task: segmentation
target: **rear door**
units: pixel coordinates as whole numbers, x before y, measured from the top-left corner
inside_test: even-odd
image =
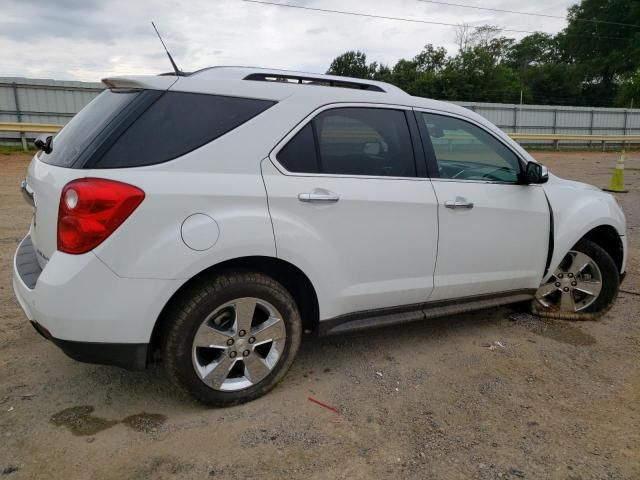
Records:
[[[433,189],[427,177],[414,115],[401,107],[347,105],[327,107],[293,131],[263,162],[263,173],[275,235],[278,256],[298,266],[310,277],[319,295],[321,320],[359,311],[423,303],[432,291],[437,241],[437,204]]]
[[[518,183],[518,177],[524,163],[508,146],[479,124],[465,118],[424,111],[415,113],[424,140],[434,189],[438,200],[439,224],[438,256],[434,279],[434,288],[430,301],[533,289],[538,287],[543,276],[547,256],[550,227],[549,207],[541,185],[523,185]]]

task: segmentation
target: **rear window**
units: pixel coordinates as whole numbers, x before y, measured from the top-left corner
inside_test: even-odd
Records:
[[[39,159],[44,162],[53,165],[63,167],[71,167],[83,152],[106,126],[135,99],[139,92],[114,92],[106,90],[95,98],[73,118],[53,140],[51,154],[41,153]]]
[[[75,116],[53,140],[51,154],[40,153],[40,161],[61,167],[82,168],[120,168],[146,166],[165,162],[183,155],[231,131],[276,103],[271,101],[223,96],[178,92],[165,92],[149,90],[120,92],[107,90],[97,97]]]
[[[271,101],[243,98],[178,92],[167,92],[148,108],[115,142],[96,164],[94,168],[117,168],[143,166],[165,162],[183,155],[231,131],[270,107],[276,102]]]

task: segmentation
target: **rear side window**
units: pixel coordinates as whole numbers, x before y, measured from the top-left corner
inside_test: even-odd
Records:
[[[84,151],[106,126],[113,122],[126,107],[138,96],[140,92],[114,92],[107,90],[100,94],[76,115],[72,119],[53,140],[51,154],[41,152],[39,158],[42,162],[61,167],[72,167],[75,162]]]
[[[404,112],[399,110],[360,107],[331,109],[321,113],[299,132],[278,154],[278,160],[289,171],[299,173],[315,173],[368,176],[416,177],[416,169],[412,144],[407,121]]]
[[[96,168],[118,168],[144,166],[165,162],[183,155],[231,131],[270,107],[276,102],[270,101],[233,97],[177,92],[166,92],[141,115],[115,142],[97,163]]]

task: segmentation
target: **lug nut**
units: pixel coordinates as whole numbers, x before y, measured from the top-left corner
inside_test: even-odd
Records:
[[[236,351],[232,351],[232,353],[231,351],[229,355],[230,357],[231,358],[235,358],[237,356],[237,352]]]
[[[250,343],[248,344],[253,344],[255,341],[256,340],[255,337],[250,337],[248,341]]]
[[[557,278],[561,278],[559,279],[563,278],[563,274],[561,273],[557,275]]]
[[[577,287],[577,282],[573,281],[572,283],[571,281],[571,285],[575,287],[576,285]]]
[[[569,278],[573,278],[574,275],[571,273],[569,273],[568,276]]]
[[[234,340],[230,338],[231,339],[228,339],[226,343],[227,343],[228,346],[230,346],[234,344]]]
[[[560,282],[556,282],[555,285],[556,287],[560,287],[561,285],[561,283]]]
[[[242,337],[246,335],[246,331],[244,330],[240,330],[239,332],[239,336]]]
[[[245,357],[249,356],[250,352],[249,350],[245,350],[243,353],[244,358]]]
[[[563,290],[565,292],[569,292],[569,288],[568,287],[564,287]]]

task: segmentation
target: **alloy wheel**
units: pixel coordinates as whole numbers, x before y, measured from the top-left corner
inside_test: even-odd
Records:
[[[536,297],[537,301],[543,306],[551,310],[570,312],[578,312],[587,308],[595,302],[602,289],[602,274],[596,262],[589,256],[579,251],[570,250],[548,281],[537,290]]]
[[[236,391],[248,388],[259,383],[270,374],[280,359],[284,350],[286,339],[286,328],[281,314],[274,306],[262,299],[247,297],[233,300],[218,307],[204,320],[195,333],[192,345],[192,364],[199,378],[209,387],[221,391]]]

